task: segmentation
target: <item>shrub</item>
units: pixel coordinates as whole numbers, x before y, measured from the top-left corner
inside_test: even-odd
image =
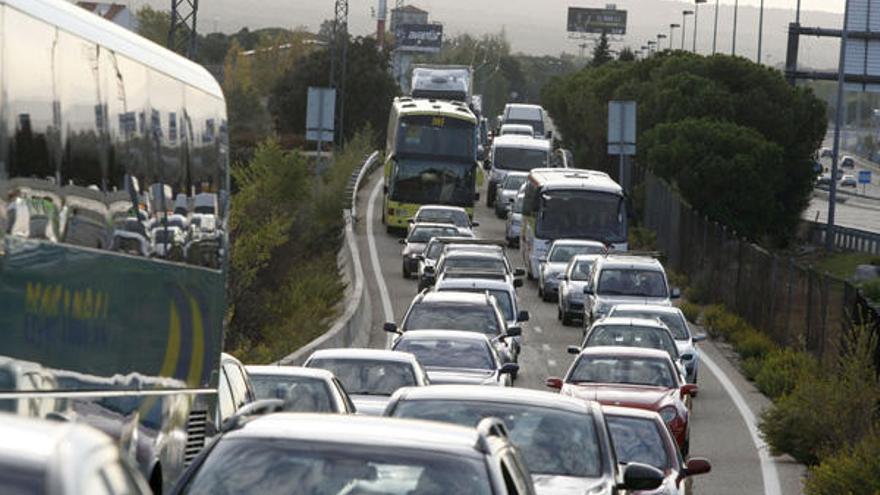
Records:
[[[873,350],[876,344],[876,337],[863,327],[855,330],[848,340],[839,366],[799,381],[790,394],[781,396],[776,404],[762,413],[759,427],[773,455],[788,454],[800,462],[813,465],[842,447],[855,444],[872,432],[877,420],[880,401],[880,382],[873,367]]]
[[[880,301],[880,279],[876,279],[867,282],[862,285],[862,289],[864,294],[867,299],[874,301]]]
[[[634,251],[657,251],[656,240],[657,237],[655,232],[649,229],[642,227],[634,227],[629,230],[629,237],[628,241],[630,249]]]
[[[679,304],[679,308],[689,322],[696,323],[702,311],[702,307],[689,301],[685,301]]]
[[[875,431],[852,448],[846,448],[825,459],[821,464],[811,470],[806,480],[805,491],[808,495],[875,495],[880,492],[880,433]]]
[[[689,286],[689,280],[686,274],[672,270],[667,270],[667,276],[669,285],[673,288],[683,289]]]
[[[727,312],[724,305],[717,304],[711,305],[706,308],[703,313],[703,321],[706,329],[710,336],[715,337],[720,336],[715,330],[718,326],[720,320]]]
[[[762,359],[771,352],[778,349],[775,343],[765,334],[750,327],[746,327],[738,330],[730,336],[735,350],[740,354],[743,359],[749,359],[753,358]]]
[[[748,380],[754,381],[764,368],[765,362],[763,358],[752,357],[754,358],[745,359],[742,363],[741,367],[743,373]]]
[[[748,323],[740,317],[732,313],[728,312],[724,306],[718,306],[712,305],[704,313],[704,320],[706,325],[706,329],[713,338],[722,338],[735,344],[739,334],[750,329]]]
[[[702,272],[695,277],[688,288],[685,295],[689,301],[699,304],[709,304],[712,292],[711,287],[712,280],[707,272]]]
[[[806,353],[787,348],[788,349],[776,349],[767,354],[762,361],[762,366],[753,376],[756,387],[765,395],[774,400],[792,392],[801,381],[811,379],[817,374],[818,362],[810,355]]]

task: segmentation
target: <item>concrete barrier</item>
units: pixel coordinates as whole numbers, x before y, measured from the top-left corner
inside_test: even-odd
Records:
[[[367,344],[371,325],[372,307],[369,295],[365,288],[365,277],[353,224],[357,223],[357,195],[365,177],[374,171],[380,162],[378,152],[374,152],[352,176],[352,180],[347,191],[350,196],[349,208],[343,210],[344,226],[344,241],[338,256],[338,266],[346,287],[343,305],[344,310],[328,331],[291,354],[281,359],[277,364],[288,365],[301,365],[315,350],[339,347],[361,347]]]

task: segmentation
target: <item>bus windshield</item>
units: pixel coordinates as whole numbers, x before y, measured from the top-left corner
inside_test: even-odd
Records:
[[[476,137],[475,124],[467,121],[438,115],[439,116],[412,116],[402,118],[398,134],[396,154],[400,160],[409,157],[418,157],[449,160],[471,164],[476,161],[476,146],[474,141]]]
[[[398,159],[390,190],[390,199],[402,202],[421,204],[433,203],[451,205],[472,206],[475,192],[475,166],[471,164],[412,159]]]
[[[598,240],[607,244],[626,242],[626,214],[624,197],[615,194],[591,191],[573,190],[543,192],[540,199],[536,236],[543,239],[573,238]]]

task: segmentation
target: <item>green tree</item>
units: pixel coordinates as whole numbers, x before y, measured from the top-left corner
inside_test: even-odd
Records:
[[[378,52],[375,40],[368,38],[358,38],[348,41],[348,64],[345,85],[345,138],[351,137],[355,131],[369,125],[374,129],[385,129],[387,125],[388,110],[394,97],[399,94],[399,90],[389,71],[388,53]],[[307,100],[307,89],[311,86],[325,86],[329,85],[330,55],[328,50],[317,50],[300,59],[278,80],[269,98],[269,109],[275,120],[278,132],[300,134],[304,132]]]
[[[603,32],[593,50],[590,66],[595,67],[599,67],[613,60],[610,48],[610,45],[607,34]]]
[[[154,9],[149,6],[145,6],[137,11],[138,34],[162,46],[166,46],[171,23],[170,13],[166,11],[162,11]]]
[[[621,50],[618,56],[618,61],[628,62],[635,61],[637,57],[634,51],[630,47],[626,47]]]

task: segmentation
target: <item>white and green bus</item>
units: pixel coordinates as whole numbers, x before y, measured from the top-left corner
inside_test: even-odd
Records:
[[[422,205],[431,204],[465,207],[471,217],[477,196],[478,162],[477,158],[478,140],[478,120],[468,107],[462,103],[434,100],[422,100],[405,97],[394,100],[389,119],[385,167],[385,190],[383,220],[389,230],[406,228],[409,220]]]
[[[541,258],[546,255],[552,242],[558,239],[583,239],[601,241],[611,250],[624,251],[628,249],[628,232],[626,199],[622,187],[603,172],[580,169],[541,168],[532,170],[526,183],[523,203],[521,236],[520,240],[523,259],[530,277],[537,278]]]

